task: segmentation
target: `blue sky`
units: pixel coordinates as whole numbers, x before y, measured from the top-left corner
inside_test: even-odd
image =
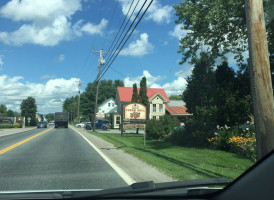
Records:
[[[20,102],[29,95],[35,97],[38,107],[38,112],[47,113],[61,110],[64,99],[77,94],[77,85],[76,80],[84,81],[81,88],[83,91],[88,82],[95,81],[99,57],[90,50],[100,50],[107,51],[118,29],[128,10],[130,5],[128,0],[37,0],[13,0],[9,1],[1,0],[0,5],[0,104],[5,104],[10,109],[20,111]],[[178,65],[181,57],[177,52],[179,48],[179,38],[185,34],[175,22],[176,18],[172,4],[179,4],[180,1],[165,1],[155,0],[120,54],[111,66],[120,73],[109,69],[102,79],[122,79],[127,86],[132,86],[133,82],[139,83],[142,76],[146,76],[148,87],[164,88],[167,94],[181,94],[186,85],[185,78],[190,75],[192,66],[188,64]],[[145,2],[141,0],[136,10]],[[133,6],[138,2],[134,1]]]

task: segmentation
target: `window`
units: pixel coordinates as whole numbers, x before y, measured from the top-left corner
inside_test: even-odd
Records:
[[[151,118],[156,120],[156,116],[151,116],[153,117]]]
[[[108,103],[108,107],[110,107],[110,103]]]
[[[153,112],[156,112],[156,104],[153,104]]]
[[[116,124],[120,124],[120,116],[116,116]]]
[[[112,103],[112,107],[114,107],[114,103]]]
[[[159,104],[159,112],[163,112],[163,104]]]

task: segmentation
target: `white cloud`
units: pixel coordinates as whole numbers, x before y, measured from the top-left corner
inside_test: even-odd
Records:
[[[86,24],[82,26],[81,31],[85,32],[92,35],[95,34],[103,35],[103,29],[107,26],[108,22],[108,20],[104,19],[102,19],[100,23],[101,24],[96,25],[91,23],[86,23]]]
[[[139,87],[140,82],[142,78],[142,77],[146,77],[147,82],[147,86],[149,87],[154,84],[154,83],[163,79],[165,77],[159,76],[161,75],[157,76],[153,76],[146,70],[144,70],[142,75],[140,76],[135,77],[131,78],[130,77],[126,77],[124,80],[125,87],[132,87],[135,82],[138,86]]]
[[[0,9],[0,16],[10,19],[14,21],[23,23],[18,29],[11,32],[0,32],[0,41],[7,44],[19,46],[28,43],[46,46],[54,46],[63,41],[71,40],[74,36],[81,36],[83,31],[90,34],[101,34],[103,28],[106,26],[107,22],[102,20],[100,24],[98,25],[87,23],[81,27],[82,20],[80,20],[73,25],[72,22],[72,16],[78,11],[82,10],[81,0],[34,0],[36,1],[28,0],[12,0]]]
[[[181,24],[177,24],[174,28],[174,30],[169,32],[169,35],[175,37],[179,40],[187,35],[187,33],[191,32],[189,31],[191,30],[186,30],[180,29],[184,26]]]
[[[12,109],[20,112],[20,105],[21,101],[29,96],[35,97],[39,113],[47,113],[54,112],[62,110],[62,103],[66,97],[70,97],[77,94],[78,89],[77,87],[76,78],[72,78],[67,80],[62,78],[58,79],[53,79],[49,80],[44,84],[36,83],[32,83],[25,81],[23,77],[17,76],[13,77],[9,77],[6,75],[0,75],[0,97],[1,95],[0,104],[9,105],[9,109]]]
[[[157,23],[159,24],[162,23],[170,23],[172,14],[172,10],[173,10],[172,6],[167,6],[169,5],[164,6],[160,4],[157,0],[154,0],[153,2],[147,11],[145,18],[147,20],[152,20]],[[130,4],[128,0],[116,0],[119,1],[122,7],[122,11],[124,15],[126,15],[130,6]],[[134,18],[137,13],[141,8],[144,2],[145,1],[140,1],[136,8],[134,12],[135,16],[131,18],[135,19]],[[133,9],[137,3],[133,3],[133,4],[129,13],[131,14],[131,13]],[[144,11],[150,2],[148,0],[143,9]]]
[[[182,67],[182,69],[180,71],[175,73],[175,75],[177,78],[171,82],[168,82],[161,85],[158,82],[163,80],[166,77],[158,76],[154,76],[152,75],[146,70],[143,71],[143,75],[142,76],[132,77],[127,77],[124,79],[124,83],[126,87],[133,87],[131,86],[136,82],[139,88],[140,79],[141,80],[143,76],[145,76],[147,80],[147,87],[150,88],[163,88],[167,94],[169,96],[175,94],[183,94],[181,93],[185,90],[187,82],[186,81],[186,77],[187,77],[191,74],[192,66],[190,65],[186,65],[188,66]],[[189,72],[190,70],[190,74]]]
[[[35,21],[36,24],[47,23],[49,21],[53,22],[55,18],[62,16],[71,17],[76,11],[81,10],[81,0],[46,0],[48,1],[40,0],[20,0],[22,1],[16,0],[12,0],[0,9],[0,14],[4,17],[11,19],[15,21]]]
[[[148,14],[147,19],[151,19],[157,23],[159,24],[164,22],[166,23],[170,23],[171,19],[172,11],[173,10],[172,6],[167,6],[169,5],[163,6],[157,1],[154,1],[151,5],[149,9],[148,10]]]
[[[124,48],[120,53],[120,55],[127,56],[142,56],[148,54],[152,52],[154,47],[153,46],[150,42],[149,44],[148,37],[149,37],[147,33],[143,33],[140,35],[140,39],[138,39],[135,41],[131,42],[128,46],[129,47]]]

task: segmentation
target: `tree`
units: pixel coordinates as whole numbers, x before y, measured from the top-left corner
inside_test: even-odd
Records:
[[[190,138],[193,138],[193,143],[199,145],[205,144],[206,138],[211,137],[216,126],[216,115],[217,109],[215,103],[216,87],[216,83],[215,76],[210,58],[204,53],[202,53],[200,58],[193,68],[191,76],[187,78],[187,85],[186,89],[183,93],[183,100],[185,101],[188,112],[193,114],[193,117],[188,119],[185,124],[187,132],[191,135]]]
[[[245,10],[244,1],[234,0],[226,1],[228,0],[205,0],[201,1],[185,0],[178,5],[174,5],[176,13],[177,19],[175,23],[182,25],[181,28],[186,34],[181,39],[178,53],[182,54],[182,59],[181,64],[189,61],[194,64],[200,55],[201,49],[207,52],[208,56],[211,60],[214,60],[220,56],[223,60],[227,60],[227,53],[233,53],[238,63],[243,62],[243,52],[247,51],[248,47],[247,36],[247,28]],[[272,85],[274,85],[274,21],[267,24],[267,36],[270,60],[270,65],[272,76]],[[264,0],[264,4],[269,4],[270,9],[266,9],[266,16],[272,16],[273,9],[273,5],[271,5],[271,1]]]
[[[28,97],[28,98],[22,101],[20,107],[21,111],[21,115],[25,117],[26,121],[29,117],[31,118],[30,123],[29,125],[34,126],[37,124],[36,116],[35,116],[37,112],[37,106],[34,98],[32,97]]]
[[[172,95],[168,98],[171,100],[182,100],[183,98],[183,96],[181,95]]]
[[[222,126],[226,125],[233,126],[241,124],[245,122],[249,119],[250,111],[250,103],[246,97],[242,95],[239,89],[238,84],[238,80],[235,73],[233,69],[229,67],[227,62],[223,62],[222,64],[218,66],[215,73],[216,79],[216,96],[217,116],[216,120],[218,125]]]
[[[15,114],[15,112],[11,110],[8,110],[6,114],[7,117],[16,117]]]
[[[137,85],[135,82],[133,85],[133,92],[131,102],[133,103],[137,103],[139,98],[137,87]]]
[[[0,106],[0,113],[4,115],[6,115],[7,111],[7,109],[6,105],[2,104]]]
[[[54,120],[54,113],[49,113],[45,115],[46,120],[49,122]]]
[[[149,102],[147,94],[147,88],[146,79],[147,78],[143,77],[140,82],[139,98],[139,102],[145,104],[143,105],[148,106],[149,104]]]

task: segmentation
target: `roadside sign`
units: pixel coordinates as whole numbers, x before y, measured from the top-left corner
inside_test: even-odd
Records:
[[[124,125],[124,129],[134,129],[138,128],[143,129],[145,128],[145,124],[139,124],[125,123]]]
[[[124,106],[124,120],[146,120],[147,116],[146,106],[142,104],[138,103],[131,103]]]

